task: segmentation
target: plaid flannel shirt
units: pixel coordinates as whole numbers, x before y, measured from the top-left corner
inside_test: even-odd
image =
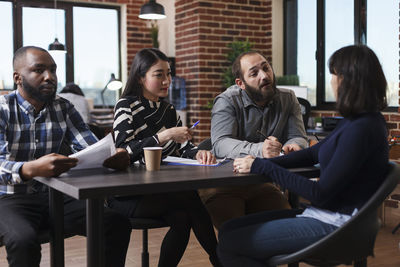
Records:
[[[57,96],[54,101],[48,104],[35,116],[35,112],[34,107],[19,94],[17,90],[7,95],[0,96],[0,195],[4,194],[25,193],[29,192],[35,181],[24,182],[21,178],[19,173],[24,162],[34,160],[51,153],[59,153],[63,139],[68,142],[74,152],[81,150],[97,141],[97,139],[90,130],[72,104],[66,100]]]

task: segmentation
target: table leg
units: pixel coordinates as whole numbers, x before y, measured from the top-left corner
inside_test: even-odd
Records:
[[[51,267],[64,267],[64,211],[63,194],[55,189],[49,188],[49,211],[51,220],[50,235],[50,257]]]
[[[104,252],[104,225],[103,221],[104,205],[104,199],[86,199],[87,206],[87,210],[86,214],[87,218],[87,227],[86,231],[87,235],[87,267],[105,267]]]

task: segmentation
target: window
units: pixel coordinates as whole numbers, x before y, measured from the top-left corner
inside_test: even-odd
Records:
[[[372,48],[377,55],[382,65],[388,84],[388,98],[390,106],[398,106],[399,82],[399,3],[395,1],[368,0],[367,3],[367,45]]]
[[[45,8],[22,7],[22,28],[23,38],[22,45],[25,46],[31,45],[41,47],[46,49],[54,40],[56,36],[61,43],[65,44],[65,11],[58,9],[57,10]],[[55,52],[50,51],[50,53],[54,59],[57,65],[58,90],[60,91],[66,84],[66,57],[65,53]]]
[[[373,49],[379,58],[388,81],[388,95],[389,105],[394,109],[398,108],[399,74],[399,11],[398,1],[362,0],[285,0],[285,74],[298,74],[300,85],[308,87],[308,99],[312,105],[320,109],[334,109],[334,99],[330,85],[331,76],[327,66],[327,62],[331,54],[341,47],[357,43],[364,43]],[[297,68],[288,67],[294,64]]]
[[[0,35],[2,40],[0,43],[0,89],[13,89],[13,71],[12,62],[14,47],[13,43],[12,12],[12,6],[11,2],[0,2]]]
[[[75,65],[74,72],[75,82],[80,85],[84,90],[86,97],[95,99],[95,105],[101,105],[98,89],[103,89],[110,79],[112,72],[118,76],[119,72],[118,20],[117,11],[112,9],[107,9],[80,7],[73,7],[74,25],[74,49],[75,47],[74,60]],[[105,104],[114,105],[117,92],[107,90],[104,94]]]
[[[59,92],[68,82],[74,82],[81,87],[87,98],[92,98],[95,105],[103,105],[101,98],[101,93],[113,73],[118,80],[121,76],[120,33],[119,29],[120,9],[116,6],[66,2],[58,2],[57,9],[54,8],[53,2],[21,0],[22,1],[0,1],[0,35],[2,39],[0,46],[0,88],[13,89],[12,72],[12,60],[13,52],[21,46],[32,45],[47,49],[49,44],[57,37],[60,42],[66,45],[67,53],[50,52],[57,64],[58,88]],[[104,93],[105,104],[111,106],[115,105],[119,92],[108,92]]]
[[[297,34],[298,38],[297,43],[298,46],[297,51],[297,75],[299,76],[299,85],[303,86],[307,86],[307,97],[311,105],[316,105],[316,70],[316,61],[314,61],[316,48],[316,29],[317,31],[316,22],[316,0],[304,0],[300,6],[298,6],[298,29]],[[290,74],[296,74],[295,72]]]

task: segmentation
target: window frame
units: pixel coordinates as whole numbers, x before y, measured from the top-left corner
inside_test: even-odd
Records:
[[[316,85],[316,105],[311,108],[317,110],[335,110],[335,102],[331,102],[325,101],[325,70],[327,67],[325,63],[326,60],[325,55],[325,0],[315,0],[317,5],[317,19],[316,23],[317,29],[317,41],[315,55],[315,60],[317,61],[316,78],[317,78]],[[296,58],[296,64],[297,62],[297,10],[298,0],[285,0],[284,5],[284,70],[284,74],[297,74],[297,67],[293,68],[293,65],[296,66],[298,65],[290,62],[290,58]],[[363,26],[361,22],[362,19],[366,19],[367,13],[367,0],[354,0],[354,44],[365,44],[367,39],[367,25]],[[386,107],[385,112],[393,112],[397,111],[399,107],[396,106]],[[363,8],[365,8],[365,13],[361,12]]]
[[[67,53],[66,56],[66,83],[74,82],[74,45],[73,34],[73,7],[84,7],[95,8],[112,9],[117,11],[118,31],[118,64],[119,68],[118,77],[122,77],[122,68],[121,35],[121,7],[117,5],[106,5],[90,3],[85,3],[67,2],[57,1],[57,9],[63,9],[65,12],[65,36]],[[23,7],[44,8],[54,9],[54,2],[50,1],[42,1],[22,0],[16,1],[10,0],[5,2],[12,2],[13,29],[14,47],[14,53],[18,48],[22,47],[23,42],[22,21],[22,11]]]

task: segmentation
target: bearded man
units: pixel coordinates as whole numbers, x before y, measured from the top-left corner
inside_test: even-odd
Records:
[[[302,118],[300,106],[293,91],[276,88],[275,77],[272,67],[263,55],[254,51],[249,51],[238,56],[232,67],[232,71],[235,77],[235,84],[214,99],[211,123],[211,138],[214,154],[219,158],[226,157],[232,159],[249,155],[256,157],[269,158],[299,150],[308,146],[307,139]],[[276,209],[286,209],[291,208],[285,197],[279,189],[270,183],[259,185],[252,185],[239,187],[217,188],[200,190],[200,194],[213,220],[214,225],[218,228],[227,220],[262,211]]]

